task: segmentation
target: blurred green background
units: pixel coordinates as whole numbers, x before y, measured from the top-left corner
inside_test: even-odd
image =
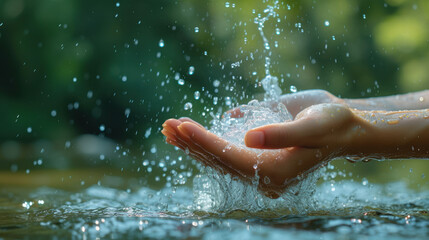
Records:
[[[257,83],[264,77],[264,58],[267,53],[253,19],[272,2],[235,0],[211,0],[207,1],[189,0],[168,1],[164,0],[103,1],[63,0],[0,0],[0,168],[3,173],[31,175],[38,171],[53,169],[57,171],[86,169],[106,175],[134,175],[148,181],[169,182],[168,176],[174,175],[180,179],[191,176],[195,169],[194,164],[164,142],[159,130],[163,121],[171,117],[190,116],[207,126],[213,117],[211,113],[219,114],[235,105],[244,103],[254,98],[261,99],[262,89]],[[278,76],[285,94],[294,86],[299,90],[320,88],[342,97],[355,98],[388,95],[426,89],[429,84],[429,2],[425,0],[388,0],[384,1],[336,0],[280,1],[279,17],[265,22],[265,33],[271,43],[272,57],[272,75]],[[342,160],[338,165],[354,172],[354,176],[372,178],[376,181],[388,181],[393,176],[400,180],[414,177],[419,184],[426,184],[424,173],[428,163],[424,161],[402,161],[366,164],[343,164]]]

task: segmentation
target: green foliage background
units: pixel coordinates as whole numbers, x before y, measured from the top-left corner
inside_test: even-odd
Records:
[[[261,97],[262,90],[257,81],[264,77],[264,58],[267,54],[253,19],[272,2],[234,0],[220,1],[176,0],[93,1],[73,0],[0,0],[0,167],[5,170],[64,169],[101,167],[150,174],[141,166],[145,159],[154,162],[168,162],[179,157],[178,153],[161,141],[160,126],[165,119],[187,115],[208,126],[211,112],[218,114],[230,108],[228,99],[237,104]],[[280,1],[279,20],[266,21],[265,32],[271,44],[272,56],[272,75],[279,76],[284,93],[289,93],[290,86],[296,86],[299,90],[320,88],[325,89],[338,96],[352,98],[380,96],[425,89],[429,85],[429,2],[425,0],[388,0],[384,1],[334,0]],[[192,102],[193,110],[185,110],[183,105]],[[202,93],[199,101],[193,98],[195,91]],[[192,65],[196,72],[191,75],[187,72]],[[85,147],[94,148],[90,153],[85,152]],[[179,84],[178,78],[185,80],[184,86]],[[213,86],[216,80],[220,81],[220,87]],[[165,47],[158,46],[162,38]],[[81,136],[89,137],[85,143]]]

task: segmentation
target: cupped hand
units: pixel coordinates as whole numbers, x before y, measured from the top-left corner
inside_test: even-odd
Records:
[[[275,109],[279,103],[283,103],[294,118],[299,112],[300,112],[310,106],[325,103],[330,103],[345,104],[344,100],[335,96],[327,91],[323,90],[315,89],[317,90],[307,90],[289,94],[282,95],[278,101],[262,102],[270,107],[270,108]],[[240,107],[238,107],[227,111],[227,114],[229,114],[234,118],[239,118],[243,116],[243,114],[240,110]]]
[[[167,142],[183,150],[189,155],[206,165],[211,166],[219,170],[250,181],[255,177],[255,170],[259,176],[259,187],[267,196],[275,198],[291,183],[300,175],[305,175],[331,159],[345,155],[349,146],[356,135],[364,134],[362,125],[366,124],[348,108],[340,104],[322,104],[312,106],[300,112],[293,121],[263,126],[248,131],[245,137],[245,142],[248,147],[263,149],[278,149],[274,150],[267,150],[261,153],[245,147],[240,147],[229,142],[208,131],[202,126],[189,118],[169,119],[164,123],[162,132],[166,137]]]

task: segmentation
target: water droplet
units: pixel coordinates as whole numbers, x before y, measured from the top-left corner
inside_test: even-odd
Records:
[[[214,80],[213,83],[214,88],[215,87],[219,87],[220,85],[220,81],[218,80]]]
[[[73,82],[77,82],[77,78],[75,77],[73,77]]]
[[[297,90],[296,86],[292,85],[290,86],[290,90],[292,93],[296,93],[297,91]]]
[[[120,3],[118,1],[116,4],[116,7],[120,7]]]
[[[362,185],[364,186],[368,185],[369,182],[368,181],[366,178],[363,178],[362,181]]]
[[[254,164],[253,167],[254,170],[258,169],[258,165],[256,164]]]
[[[195,91],[194,94],[194,99],[198,100],[199,98],[200,100],[200,92],[199,91]]]
[[[225,103],[227,106],[231,106],[232,102],[231,98],[229,97],[225,97]]]
[[[92,91],[88,91],[87,94],[87,98],[91,99],[93,96],[93,92]]]
[[[186,104],[185,102],[184,109],[184,110],[188,110],[192,109],[193,105],[192,107],[192,103],[188,102]]]
[[[163,48],[165,45],[165,44],[163,40],[164,39],[160,39],[159,43],[159,47]]]
[[[270,178],[267,176],[265,176],[263,180],[265,184],[270,184]]]
[[[366,19],[366,14],[364,14],[362,15],[363,19]]]
[[[157,152],[157,148],[156,145],[152,145],[151,149],[150,150],[151,153],[156,153]]]
[[[419,100],[421,102],[425,101],[424,100],[424,97],[420,97]]]
[[[144,138],[148,138],[151,134],[151,132],[152,128],[150,126],[146,131],[144,136],[146,137]]]
[[[122,76],[121,80],[122,78],[122,82],[126,82],[127,80],[127,76]]]
[[[199,31],[199,27],[195,27],[194,30],[195,33],[198,33]]]
[[[268,50],[270,49],[269,43],[267,42],[265,42],[264,45],[265,49]]]
[[[334,35],[332,36],[332,40],[334,40],[335,42],[336,39]]]
[[[51,112],[51,116],[54,117],[58,114],[57,113],[56,110],[52,110]]]
[[[105,125],[103,124],[99,126],[100,131],[103,131],[101,132],[105,131]]]
[[[194,66],[190,66],[188,72],[189,75],[193,75],[195,71],[195,70]]]
[[[32,127],[28,127],[27,129],[27,133],[31,133],[32,131]]]
[[[129,117],[130,113],[131,110],[128,108],[126,108],[124,113],[127,119]]]
[[[280,35],[281,31],[280,28],[276,28],[276,34],[279,35]]]
[[[330,27],[330,23],[327,19],[324,23],[324,25],[328,27],[329,25]]]
[[[230,7],[230,3],[228,2],[226,2],[225,5],[226,8],[229,8]]]
[[[179,85],[184,85],[185,84],[185,80],[181,79],[179,79],[178,82]]]

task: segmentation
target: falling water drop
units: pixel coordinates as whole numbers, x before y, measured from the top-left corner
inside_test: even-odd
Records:
[[[330,23],[327,19],[324,23],[324,24],[326,27],[330,26]]]
[[[270,47],[268,42],[267,42],[263,44],[265,45],[264,46],[267,51],[268,49],[269,51]]]
[[[296,86],[292,85],[290,86],[290,90],[292,93],[296,93],[297,91],[297,90]]]
[[[159,47],[163,48],[165,45],[164,40],[162,39],[160,39],[159,43]]]
[[[195,100],[199,100],[200,98],[200,92],[199,91],[195,91],[194,94],[194,98]]]
[[[183,86],[185,84],[185,80],[181,79],[179,79],[178,82],[178,84]]]
[[[194,66],[190,66],[188,72],[189,75],[193,75],[195,71],[195,70]]]
[[[199,27],[195,27],[194,30],[195,33],[198,33],[199,31]]]
[[[213,85],[215,87],[219,87],[220,85],[220,81],[218,80],[214,80]]]
[[[188,102],[186,104],[185,102],[184,109],[184,110],[188,110],[192,109],[193,105],[192,107],[192,103]]]

